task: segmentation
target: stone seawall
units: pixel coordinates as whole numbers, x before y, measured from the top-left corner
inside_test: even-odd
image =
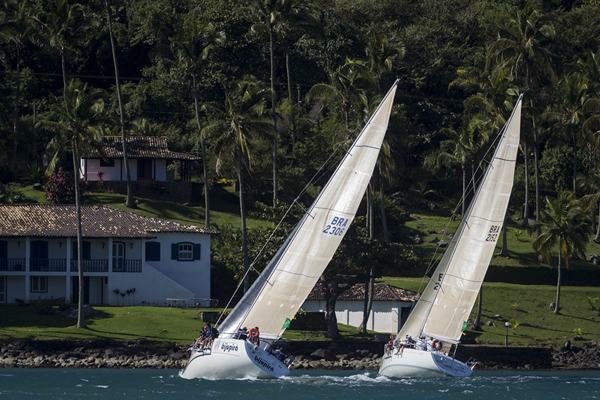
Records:
[[[130,368],[183,369],[187,363],[189,354],[186,348],[175,345],[159,346],[143,338],[122,342],[106,340],[20,340],[2,343],[0,351],[0,367],[29,368]],[[565,346],[554,351],[548,348],[517,348],[493,346],[460,346],[457,359],[465,361],[472,356],[481,362],[476,369],[525,369],[529,370],[559,368],[595,369],[600,368],[600,347],[595,343],[579,346]],[[290,342],[285,346],[295,356],[294,369],[307,369],[378,370],[380,363],[384,345],[374,342],[356,342]]]

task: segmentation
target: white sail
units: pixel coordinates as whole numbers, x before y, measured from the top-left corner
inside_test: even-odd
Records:
[[[328,182],[311,207],[270,263],[219,328],[222,337],[231,337],[241,326],[259,327],[261,338],[275,339],[283,333],[287,321],[292,319],[303,303],[330,261],[349,227],[354,217],[372,175],[387,128],[397,86],[397,81],[382,101],[376,111],[361,132]]]
[[[408,334],[414,337],[424,335],[448,342],[457,343],[472,309],[486,273],[502,228],[513,184],[515,165],[519,146],[522,98],[520,97],[504,130],[493,158],[471,204],[422,295],[399,334],[403,337]]]

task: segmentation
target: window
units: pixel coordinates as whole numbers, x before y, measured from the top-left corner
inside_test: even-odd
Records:
[[[105,161],[102,159],[100,159],[100,166],[103,167],[114,167],[115,161],[115,159],[113,158],[111,158],[106,161]]]
[[[200,244],[186,242],[184,243],[176,243],[172,244],[171,251],[171,259],[181,261],[192,261],[200,259]]]
[[[179,244],[179,252],[178,259],[181,260],[193,260],[193,245],[189,243],[182,243],[184,244]]]
[[[146,261],[160,261],[160,243],[158,242],[146,242],[146,253],[145,255]]]
[[[91,243],[88,241],[82,241],[82,259],[85,260],[90,260],[91,256]],[[73,261],[78,259],[78,254],[77,241],[73,241],[72,252],[72,257]]]
[[[121,242],[113,242],[113,271],[125,271],[125,243]]]
[[[4,276],[0,276],[0,303],[5,303],[6,301],[6,279]]]
[[[31,276],[31,280],[30,291],[33,293],[47,293],[48,291],[47,281],[47,277],[45,276]]]

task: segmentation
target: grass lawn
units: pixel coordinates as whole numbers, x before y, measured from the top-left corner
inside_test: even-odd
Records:
[[[76,328],[76,319],[70,318],[58,313],[55,306],[56,313],[51,315],[38,313],[39,308],[35,303],[28,306],[16,306],[8,305],[0,307],[0,340],[29,339],[47,340],[54,339],[105,339],[122,340],[142,338],[163,344],[175,343],[184,346],[192,343],[205,323],[200,318],[200,310],[196,309],[156,307],[106,307],[94,306],[98,313],[86,318],[87,329]],[[288,340],[326,340],[324,331],[302,331],[288,330],[283,337]],[[366,339],[359,335],[354,327],[338,324],[343,339]]]
[[[202,204],[190,203],[182,204],[168,200],[152,199],[136,197],[139,203],[135,209],[127,208],[124,203],[125,195],[109,193],[85,193],[82,199],[82,204],[100,204],[150,217],[159,218],[189,225],[204,226],[205,210]],[[230,224],[236,227],[241,225],[239,213],[239,203],[236,196],[233,192],[233,187],[216,188],[211,195],[211,226],[221,226],[225,224]],[[46,204],[45,191],[37,191],[28,186],[22,188],[22,192],[26,197],[28,202]],[[248,218],[247,225],[249,229],[273,225],[269,222]]]
[[[529,233],[526,228],[521,227],[522,221],[511,218],[507,225],[507,245],[510,257],[499,257],[504,239],[500,236],[491,264],[499,266],[525,267],[532,266],[548,266],[548,264],[541,262],[533,249],[533,233]],[[450,242],[450,237],[440,233],[444,230],[449,233],[454,233],[458,225],[458,221],[451,222],[447,217],[440,216],[439,213],[420,210],[417,214],[411,214],[417,218],[406,222],[406,226],[419,235],[423,239],[423,243],[415,246],[416,251],[419,258],[428,262],[440,252],[436,243],[431,243],[432,239],[437,238],[446,242]],[[598,267],[584,260],[570,260],[570,268],[577,269],[597,269]],[[591,241],[588,242],[586,255],[593,254],[600,254],[600,244]],[[550,265],[555,268],[558,262],[557,256],[553,256]]]
[[[467,335],[488,343],[503,344],[507,330],[504,325],[505,321],[493,317],[498,316],[503,319],[507,319],[514,324],[518,324],[515,329],[508,328],[509,343],[514,345],[531,346],[544,346],[549,345],[555,347],[576,336],[580,328],[582,339],[600,341],[600,299],[600,289],[593,287],[561,287],[560,314],[555,314],[549,307],[551,303],[556,301],[556,286],[520,285],[500,283],[484,283],[483,288],[482,316],[483,332],[477,332],[467,328]],[[407,278],[387,277],[376,281],[416,291],[422,290],[424,286],[421,278]],[[470,316],[474,321],[477,311],[477,301]],[[495,326],[485,325],[490,320]]]

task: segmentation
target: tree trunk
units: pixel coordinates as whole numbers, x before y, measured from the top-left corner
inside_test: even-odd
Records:
[[[242,236],[243,255],[244,279],[244,293],[246,293],[249,287],[249,279],[248,272],[249,268],[248,255],[247,230],[246,225],[246,212],[244,200],[243,175],[242,164],[242,154],[241,149],[237,148],[238,156],[238,179],[239,187],[240,209],[241,218]]]
[[[560,303],[561,280],[561,260],[562,256],[560,248],[562,247],[562,240],[560,240],[559,243],[559,247],[558,268],[557,288],[557,292],[554,313],[559,315]]]
[[[478,305],[478,309],[472,330],[476,331],[480,331],[482,330],[481,325],[482,303],[482,294],[483,290],[481,285],[479,292]]]
[[[292,94],[291,83],[291,78],[289,62],[289,51],[287,51],[286,54],[286,67],[287,77],[288,93],[288,97],[290,101],[290,105],[291,103]]]
[[[599,243],[600,241],[600,202],[598,205],[598,213],[599,211],[598,220],[598,227],[596,235],[594,239],[594,242]]]
[[[276,100],[274,85],[274,58],[273,35],[273,29],[271,25],[269,25],[270,43],[270,50],[271,72],[271,88],[273,120],[274,127],[275,131],[275,135],[277,135],[277,131],[276,110],[275,106]],[[275,137],[273,144],[273,207],[277,207],[278,193],[277,166],[277,146],[278,148],[277,138]]]
[[[361,334],[367,334],[367,327],[368,321],[372,308],[374,293],[374,272],[372,266],[369,266],[369,278],[367,282],[365,282],[365,293],[362,323],[360,325],[358,329]],[[372,187],[370,183],[367,189],[368,216],[367,214],[369,234],[369,238],[371,241],[374,237],[374,226],[373,209],[374,207],[373,202]]]
[[[77,226],[76,225],[77,237],[77,258],[79,287],[78,298],[77,328],[85,328],[86,326],[84,318],[84,288],[82,258],[82,240],[81,217],[81,210],[79,186],[79,161],[77,155],[75,139],[74,137],[71,141],[72,148],[74,169],[75,189],[76,220]]]
[[[529,224],[529,183],[528,160],[528,151],[527,146],[524,142],[523,146],[524,160],[525,190],[524,209],[522,225],[523,227],[527,227]]]
[[[20,74],[20,48],[17,43],[16,48],[17,57],[16,76],[15,101],[13,114],[13,129],[14,149],[13,147],[14,166],[15,172],[17,172],[18,166],[18,146],[19,138],[20,106],[20,83],[21,79]]]
[[[339,337],[339,331],[337,325],[337,318],[335,312],[337,297],[336,291],[337,285],[335,282],[331,282],[331,287],[327,280],[323,275],[321,279],[323,287],[326,306],[326,310],[325,317],[327,324],[327,330],[326,337],[335,339]]]
[[[130,169],[128,159],[125,125],[125,117],[120,85],[119,71],[116,53],[116,49],[112,27],[112,22],[110,10],[107,0],[105,0],[105,7],[107,12],[107,16],[109,28],[109,34],[111,46],[115,72],[116,87],[118,100],[121,126],[121,131],[123,154],[123,160],[126,174],[127,186],[126,206],[129,208],[135,207],[135,203],[132,190]]]
[[[541,228],[539,223],[541,220],[540,192],[539,173],[539,155],[537,146],[537,142],[534,151],[534,159],[535,179],[536,213],[536,230],[535,237],[537,238],[541,233]]]
[[[381,215],[382,217],[382,227],[384,239],[387,244],[390,240],[389,235],[386,216],[384,198],[384,186],[382,183],[380,190]]]
[[[202,127],[199,113],[198,100],[197,86],[196,73],[192,73],[194,91],[195,111],[198,128],[198,134],[200,138],[202,157],[202,161],[204,180],[204,189],[205,211],[205,228],[210,228],[210,205],[209,188],[208,175],[206,155],[205,140],[201,133]]]
[[[63,83],[64,89],[63,94],[65,94],[67,90],[67,80],[66,67],[65,50],[62,46],[60,50],[61,59],[61,63],[63,79]]]
[[[503,241],[502,248],[500,254],[500,256],[505,257],[509,257],[508,247],[507,240],[507,215],[505,215],[503,227]]]
[[[466,172],[466,167],[463,163],[462,168],[462,176],[463,190],[462,197],[463,195],[462,202],[462,206],[461,217],[464,218],[465,214],[465,207],[467,199],[467,193]]]

